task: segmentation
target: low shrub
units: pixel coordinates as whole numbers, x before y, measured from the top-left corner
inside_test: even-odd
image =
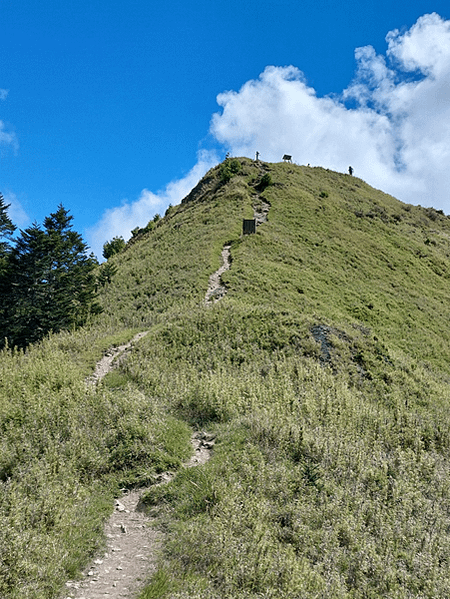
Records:
[[[221,165],[219,170],[219,174],[221,182],[225,183],[229,181],[233,176],[237,174],[242,170],[242,166],[240,161],[236,158],[227,158]]]

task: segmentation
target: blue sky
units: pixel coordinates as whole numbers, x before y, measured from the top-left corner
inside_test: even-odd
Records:
[[[40,222],[61,203],[74,215],[74,225],[100,258],[103,243],[117,234],[127,238],[134,226],[144,226],[156,212],[163,213],[169,203],[178,203],[209,167],[222,160],[226,152],[253,157],[256,149],[266,161],[280,160],[284,152],[291,153],[296,161],[344,171],[352,163],[358,176],[403,200],[450,210],[448,163],[450,149],[450,8],[448,1],[395,3],[391,0],[335,2],[320,0],[268,2],[264,0],[190,1],[46,0],[0,0],[1,45],[0,58],[0,190],[11,205],[10,216],[22,229],[36,220]]]

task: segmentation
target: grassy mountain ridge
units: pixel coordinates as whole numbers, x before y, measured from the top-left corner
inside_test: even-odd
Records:
[[[301,167],[284,163],[267,166],[275,182],[262,194],[271,204],[269,223],[259,227],[256,236],[241,236],[241,218],[251,218],[257,195],[255,187],[262,170],[250,160],[242,159],[243,171],[226,185],[221,185],[217,168],[208,174],[184,202],[159,222],[159,226],[116,259],[122,273],[120,282],[109,288],[105,303],[117,317],[123,304],[125,312],[134,307],[133,318],[139,321],[184,300],[199,305],[203,299],[209,275],[219,266],[221,248],[226,241],[232,241],[233,268],[222,276],[228,288],[227,303],[240,300],[252,305],[288,308],[294,313],[317,313],[319,319],[331,318],[375,327],[380,334],[386,329],[393,341],[397,338],[401,347],[417,344],[416,329],[429,337],[430,350],[421,346],[422,356],[447,363],[446,312],[449,296],[447,280],[450,275],[448,260],[450,253],[450,220],[440,212],[404,204],[372,188],[359,179],[318,168]]]
[[[446,557],[448,517],[446,465],[449,444],[448,421],[448,293],[449,219],[437,211],[406,205],[352,177],[318,169],[282,164],[261,166],[244,159],[241,171],[226,184],[220,184],[220,165],[160,227],[176,227],[177,220],[189,214],[191,240],[183,248],[185,262],[197,263],[206,256],[199,288],[192,288],[159,318],[152,313],[158,324],[123,368],[125,375],[148,394],[163,397],[176,413],[196,425],[217,427],[219,442],[215,459],[193,480],[176,479],[166,490],[148,494],[149,505],[166,500],[173,540],[165,548],[170,571],[179,573],[170,581],[168,596],[367,597],[447,596],[449,590]],[[232,268],[221,277],[229,288],[226,297],[217,306],[203,306],[207,277],[217,266],[222,244],[231,241]],[[241,237],[239,224],[262,198],[270,204],[268,222],[259,227],[256,235]],[[258,180],[268,170],[274,183],[259,193]],[[199,239],[207,239],[203,255],[186,253],[199,248]],[[171,267],[158,276],[168,277],[167,289],[173,282]],[[201,489],[193,500],[191,480]],[[139,243],[151,245],[153,232]],[[215,237],[206,238],[219,223]]]
[[[52,337],[27,353],[4,351],[0,365],[0,451],[0,595],[8,599],[57,597],[64,580],[76,573],[101,544],[101,520],[118,485],[147,485],[146,502],[167,532],[159,569],[141,598],[308,597],[367,598],[446,597],[450,596],[449,357],[449,293],[450,219],[436,210],[403,204],[357,178],[317,168],[261,163],[240,157],[231,171],[225,162],[212,169],[179,206],[171,208],[164,218],[137,233],[125,250],[107,261],[117,271],[101,291],[102,315],[82,331]],[[200,427],[213,431],[217,437],[214,457],[202,468],[183,470],[165,487],[151,485],[159,471],[178,468],[189,451],[189,430]],[[96,388],[85,388],[84,379],[103,350],[142,329],[150,331],[121,365]],[[204,302],[209,277],[220,265],[220,254],[225,243],[231,243],[231,268],[222,275],[228,293],[216,304]],[[270,205],[267,222],[260,224],[255,235],[242,236],[242,218],[251,218],[262,202]],[[271,185],[260,182],[269,173]]]

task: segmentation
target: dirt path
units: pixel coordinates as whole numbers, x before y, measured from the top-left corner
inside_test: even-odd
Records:
[[[224,272],[229,269],[231,264],[230,245],[226,244],[223,248],[221,255],[222,257],[222,266],[214,273],[210,276],[208,288],[205,297],[205,303],[214,303],[223,298],[227,291],[221,280],[221,277]]]
[[[157,555],[164,537],[163,533],[154,528],[155,518],[146,514],[141,505],[141,497],[146,489],[124,491],[120,498],[116,499],[114,510],[105,526],[105,535],[107,542],[106,551],[93,562],[84,572],[81,581],[67,581],[66,586],[66,599],[135,599],[157,567]],[[96,385],[114,366],[114,362],[132,348],[133,344],[146,335],[148,331],[137,334],[129,343],[111,349],[97,364],[94,374],[85,381],[89,385]],[[226,244],[222,251],[222,266],[210,276],[208,288],[205,297],[205,303],[215,303],[223,298],[227,290],[221,279],[222,274],[231,267],[230,244]],[[193,456],[183,467],[192,467],[204,464],[210,458],[215,438],[207,433],[202,432],[192,435]],[[271,204],[255,193],[253,205],[256,227],[266,222]],[[174,473],[166,472],[159,476],[159,481],[155,484],[165,484],[173,479]]]
[[[112,599],[136,596],[145,581],[155,570],[155,554],[159,547],[161,540],[161,534],[151,527],[151,519],[147,518],[144,513],[138,510],[140,495],[139,491],[130,491],[116,501],[115,509],[105,527],[105,533],[107,540],[107,547],[105,553],[97,557],[87,570],[83,571],[83,579],[79,581],[70,581],[66,583],[66,599],[103,599],[107,597]]]
[[[137,596],[156,569],[157,557],[164,535],[154,527],[155,518],[147,515],[142,509],[140,501],[144,488],[139,490],[125,491],[121,497],[115,501],[115,508],[105,527],[107,546],[106,551],[95,559],[90,566],[85,570],[81,581],[67,581],[66,586],[66,599],[131,599]],[[214,441],[212,435],[202,432],[193,435],[192,440],[194,454],[184,467],[192,467],[204,464],[210,457]],[[175,475],[169,471],[159,475],[159,484],[167,484]]]
[[[105,526],[106,550],[94,560],[84,572],[81,580],[66,582],[65,599],[133,599],[137,597],[147,581],[156,569],[157,555],[164,537],[163,533],[154,528],[155,518],[146,514],[139,501],[146,488],[128,491],[124,490],[120,498],[115,500],[114,510]],[[210,458],[214,443],[214,436],[204,432],[193,433],[192,440],[193,454],[189,461],[184,464],[185,468],[202,465]],[[114,368],[114,361],[130,349],[134,343],[148,333],[144,332],[135,336],[129,343],[112,349],[98,363],[94,374],[87,380],[87,384],[95,384]],[[166,484],[176,475],[170,471],[159,475],[158,484]]]
[[[107,374],[112,370],[114,366],[113,362],[120,356],[121,356],[132,348],[133,344],[143,338],[149,331],[145,331],[137,334],[126,344],[116,347],[110,348],[103,358],[97,363],[94,374],[87,378],[86,383],[89,385],[95,385]]]

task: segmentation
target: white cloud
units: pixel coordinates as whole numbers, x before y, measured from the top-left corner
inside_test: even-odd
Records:
[[[7,131],[6,126],[4,122],[0,120],[0,145],[12,146],[15,152],[18,150],[18,143],[17,138],[14,132]],[[0,88],[0,101],[6,99],[9,92],[9,90],[4,89]]]
[[[24,209],[14,193],[10,192],[6,192],[3,194],[4,200],[6,205],[10,205],[8,209],[8,215],[11,220],[17,227],[22,229],[26,227],[30,224],[30,218]]]
[[[18,142],[15,133],[7,130],[4,122],[0,120],[0,145],[5,145],[12,146],[15,152],[18,150]]]
[[[389,32],[386,38],[388,45],[388,56],[397,59],[402,68],[408,71],[419,70],[424,73],[434,76],[439,76],[442,71],[448,72],[450,51],[450,21],[445,21],[436,13],[421,16],[409,31],[402,35],[396,30]]]
[[[153,218],[156,213],[163,215],[169,204],[176,205],[183,199],[209,169],[217,163],[217,158],[214,152],[205,152],[199,152],[197,164],[183,178],[171,182],[162,190],[156,193],[144,189],[137,200],[133,202],[124,201],[122,205],[106,210],[98,223],[87,230],[86,235],[87,242],[96,256],[100,259],[103,251],[103,244],[116,236],[121,236],[127,241],[131,236],[131,231],[137,227],[144,227]]]
[[[407,32],[388,32],[386,56],[379,56],[371,46],[355,49],[357,66],[355,79],[339,97],[318,97],[314,89],[308,86],[301,71],[294,67],[267,67],[257,80],[247,81],[238,92],[228,91],[219,95],[217,100],[223,111],[212,116],[211,133],[234,155],[254,156],[259,150],[262,160],[279,162],[285,153],[291,154],[296,162],[321,166],[346,172],[350,163],[355,169],[355,174],[404,201],[450,210],[450,23],[435,13],[421,17]]]

